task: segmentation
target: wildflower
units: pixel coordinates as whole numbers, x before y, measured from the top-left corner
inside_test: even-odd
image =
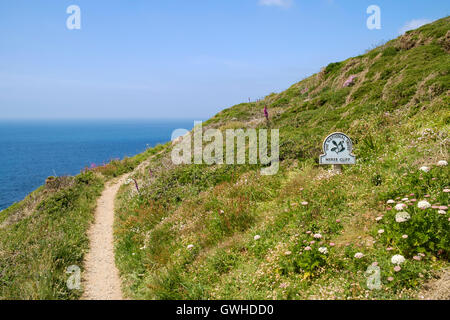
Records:
[[[442,215],[445,215],[446,213],[446,211],[442,210],[438,210],[438,213]]]
[[[404,261],[405,263],[405,258],[401,255],[394,255],[393,257],[392,255],[391,262],[392,264],[396,264],[399,265],[403,263]]]
[[[318,250],[319,252],[323,254],[327,254],[328,253],[328,249],[325,247],[320,247]]]
[[[430,195],[427,194],[423,196],[426,198],[430,198]]]
[[[391,282],[395,279],[392,277],[388,277],[387,280]]]
[[[395,217],[395,221],[399,223],[408,221],[411,217],[410,216],[407,212],[400,212],[398,213],[397,213]]]
[[[405,234],[403,235],[402,236],[403,239],[407,239],[408,237],[409,236]]]
[[[378,221],[382,220],[383,216],[380,216],[374,219],[377,221]]]
[[[313,241],[310,241],[311,246],[312,245],[315,244],[315,243],[314,239]]]
[[[420,261],[422,258],[419,256],[413,256],[413,259],[417,261]]]
[[[313,249],[309,246],[307,246],[303,249],[306,251],[309,251]]]
[[[254,238],[254,240],[258,240],[262,237],[259,235],[255,235]]]
[[[279,287],[282,288],[287,288],[288,287],[288,283],[281,283]]]
[[[360,259],[365,256],[364,255],[364,254],[360,252],[357,252],[354,256],[355,258]]]
[[[291,251],[287,251],[283,254],[287,255],[291,255],[292,252]]]
[[[344,82],[343,87],[348,87],[354,84],[354,81],[356,77],[356,75],[352,75]]]
[[[194,245],[193,244],[189,244],[187,247],[188,250],[190,250],[194,248]]]
[[[306,201],[304,201],[300,203],[304,206],[308,205],[308,202]]]
[[[384,233],[385,230],[383,229],[379,229],[378,232],[378,234],[380,234]]]
[[[312,232],[311,231],[307,231],[306,234],[311,234]]]
[[[331,246],[332,247],[336,246],[335,245],[335,243],[332,242],[328,244]]]
[[[394,210],[400,211],[404,209],[405,207],[406,209],[406,205],[402,203],[397,204],[394,208],[396,209]]]
[[[317,239],[321,239],[322,237],[323,236],[319,233],[316,234],[315,233],[313,237]]]
[[[443,190],[444,193],[449,193],[450,191],[450,189],[448,188],[446,188],[444,189]]]
[[[418,201],[416,200],[418,199],[412,199],[409,201],[414,202]]]
[[[444,160],[440,160],[442,161],[438,161],[437,165],[440,166],[447,166],[448,164],[448,162]]]
[[[373,262],[372,265],[373,266],[375,267],[378,266],[378,262]]]
[[[224,214],[224,210],[220,210],[220,212],[219,210],[220,214]]]
[[[426,209],[431,207],[430,203],[428,201],[422,200],[424,201],[420,201],[418,204],[418,208],[422,209]]]
[[[267,108],[267,106],[265,106],[263,111],[264,113],[264,115],[267,121],[269,120],[269,116]]]
[[[401,199],[403,201],[408,201],[410,199],[406,197]]]
[[[425,254],[421,253],[418,253],[419,256],[424,257],[425,257]]]
[[[430,170],[430,168],[426,166],[423,166],[418,169],[424,172],[429,172]]]
[[[442,210],[448,210],[448,207],[446,206],[440,206],[439,209]]]
[[[394,271],[397,272],[401,271],[401,267],[398,265],[394,267]]]
[[[395,201],[391,199],[387,201],[387,204],[394,204],[395,202]]]
[[[340,223],[342,221],[340,219],[336,219],[336,223]]]

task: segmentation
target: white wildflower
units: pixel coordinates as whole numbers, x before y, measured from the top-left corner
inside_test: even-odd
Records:
[[[193,244],[189,244],[187,247],[188,250],[190,250],[194,248],[194,245]]]
[[[316,234],[315,233],[313,237],[317,239],[321,239],[322,237],[323,236],[319,233]]]
[[[426,209],[431,207],[431,204],[428,202],[424,200],[419,202],[418,203],[418,208],[422,209]]]
[[[444,210],[438,210],[438,213],[442,215],[445,215],[446,213],[446,211]]]
[[[318,251],[323,254],[327,254],[328,253],[328,249],[325,247],[322,247],[318,248]]]
[[[401,255],[394,255],[391,259],[391,263],[394,264],[400,265],[401,264],[404,262],[405,262],[405,258]]]
[[[360,252],[357,253],[353,256],[358,259],[362,259],[360,258],[364,257],[364,254]]]
[[[392,199],[391,199],[387,201],[387,204],[393,204],[396,202]]]
[[[448,162],[444,160],[440,160],[442,161],[438,161],[437,165],[440,166],[447,166],[448,164]]]
[[[426,166],[423,166],[418,169],[424,172],[429,172],[430,170],[430,168]]]
[[[405,205],[407,204],[400,203],[398,204],[394,207],[396,209],[394,210],[401,211],[408,206]]]
[[[397,213],[395,217],[395,221],[399,223],[408,221],[411,217],[410,216],[407,212],[400,212],[398,213]]]
[[[258,240],[262,237],[259,235],[255,235],[254,238],[254,240]]]
[[[379,229],[378,232],[378,234],[381,234],[385,232],[385,230],[383,229]]]

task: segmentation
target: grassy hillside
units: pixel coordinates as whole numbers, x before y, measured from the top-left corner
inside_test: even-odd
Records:
[[[131,159],[88,170],[75,177],[53,179],[24,200],[0,213],[0,298],[41,299],[77,299],[82,291],[68,290],[66,268],[70,265],[81,265],[88,245],[86,231],[92,219],[95,202],[107,180],[132,170],[144,159],[150,159],[149,167],[136,175],[140,192],[131,184],[122,186],[118,197],[115,228],[116,261],[121,273],[125,295],[130,298],[147,299],[307,299],[320,298],[364,299],[371,298],[402,299],[418,297],[426,281],[430,281],[437,270],[448,270],[450,245],[448,203],[450,183],[449,167],[435,165],[441,160],[449,160],[450,18],[447,17],[404,35],[360,56],[328,65],[321,72],[293,85],[284,92],[269,95],[262,101],[237,105],[221,112],[204,124],[204,129],[211,128],[276,128],[280,130],[280,171],[274,176],[261,176],[259,165],[173,165],[170,157],[172,145],[159,146]],[[345,132],[353,139],[357,165],[345,167],[343,173],[339,175],[318,164],[323,138],[335,131]],[[367,268],[372,265],[380,267],[381,290],[369,290]],[[405,222],[396,222],[397,203],[404,203],[410,219]],[[390,259],[398,253],[406,259],[397,269]],[[434,208],[419,209],[417,203],[426,199]],[[262,109],[268,107],[271,122],[266,123]],[[427,172],[418,169],[423,166],[431,167]]]
[[[68,290],[66,283],[71,273],[66,273],[68,267],[72,265],[79,266],[83,272],[83,258],[88,248],[87,230],[92,220],[97,198],[101,193],[105,182],[114,177],[132,170],[143,160],[157,151],[159,147],[131,158],[120,161],[116,160],[104,166],[85,170],[75,177],[49,177],[45,185],[39,188],[22,201],[13,205],[0,213],[0,299],[77,299],[82,295],[82,290]]]
[[[448,205],[450,178],[448,166],[436,166],[437,161],[449,159],[450,19],[447,17],[389,42],[363,55],[329,65],[319,73],[295,84],[282,93],[269,95],[263,101],[241,104],[222,111],[204,124],[204,128],[279,128],[281,166],[277,176],[260,176],[258,165],[171,165],[169,146],[151,162],[146,174],[138,176],[140,195],[130,186],[122,186],[116,223],[116,260],[122,275],[126,295],[131,298],[148,299],[210,299],[397,298],[414,298],[435,270],[449,268],[449,214],[434,208]],[[343,174],[337,175],[317,163],[323,139],[333,131],[344,131],[353,139],[357,165],[345,167]],[[373,264],[381,267],[382,290],[367,289],[367,267]],[[395,222],[397,201],[404,203],[411,219],[403,223]],[[399,271],[390,260],[397,253],[406,258]],[[435,207],[424,210],[417,208],[417,202],[426,199]],[[271,121],[266,123],[262,109],[268,105]],[[418,169],[425,165],[431,168],[428,173]]]

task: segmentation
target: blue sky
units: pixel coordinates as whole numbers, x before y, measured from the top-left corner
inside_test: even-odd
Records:
[[[377,43],[397,37],[402,28],[411,27],[449,15],[450,1],[393,0],[389,1],[299,0],[108,0],[57,0],[15,0],[0,2],[0,118],[186,118],[207,119],[226,107],[284,90],[294,83],[316,72],[329,63],[360,54]],[[66,29],[66,8],[73,3],[81,8],[81,30]],[[367,7],[374,4],[381,8],[381,30],[370,30],[366,27]]]

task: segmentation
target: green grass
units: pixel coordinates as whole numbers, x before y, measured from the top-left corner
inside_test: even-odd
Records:
[[[115,160],[104,166],[86,170],[74,177],[68,177],[52,178],[55,182],[51,185],[42,186],[32,193],[24,200],[13,205],[0,213],[0,221],[6,224],[0,228],[0,299],[78,299],[82,294],[82,290],[68,290],[67,281],[71,274],[66,272],[68,267],[73,265],[78,266],[83,273],[83,258],[88,248],[87,229],[92,221],[97,199],[103,189],[104,184],[107,180],[133,170],[139,163],[160,151],[164,146],[158,146],[136,156],[119,161]]]
[[[139,176],[143,188],[139,196],[130,187],[121,189],[115,234],[116,238],[116,257],[127,297],[143,299],[303,299],[307,298],[398,299],[415,298],[423,283],[432,277],[434,270],[448,265],[449,240],[447,215],[438,215],[435,209],[421,211],[412,204],[409,210],[414,219],[400,227],[395,220],[394,211],[388,209],[385,201],[414,193],[419,200],[429,193],[432,201],[448,206],[448,194],[442,191],[450,185],[448,167],[433,166],[439,160],[448,158],[449,113],[447,91],[450,58],[443,48],[441,39],[444,26],[449,30],[449,17],[435,22],[437,31],[433,33],[433,25],[423,27],[408,34],[419,43],[407,49],[403,39],[394,40],[364,55],[328,65],[324,71],[290,87],[287,91],[267,96],[264,101],[241,104],[225,110],[206,122],[203,126],[222,127],[244,125],[255,119],[263,119],[262,108],[267,105],[271,114],[270,128],[280,128],[280,148],[281,168],[276,176],[260,177],[257,166],[178,166],[159,170],[151,177]],[[342,175],[330,175],[326,168],[317,165],[323,139],[332,131],[344,131],[352,137],[358,164],[347,168]],[[368,290],[366,269],[375,261],[381,269],[382,290]],[[395,272],[390,261],[393,254],[402,254],[407,259],[400,272]],[[342,84],[350,74],[359,74],[354,87],[343,88]],[[434,168],[426,176],[417,169],[424,163]],[[321,234],[322,238],[311,245],[312,237],[308,231]],[[150,165],[155,168],[161,166],[163,156]],[[325,256],[317,250],[323,245],[329,252]],[[425,254],[419,261],[412,258],[420,252]],[[266,121],[260,121],[256,128],[266,128]],[[365,254],[361,260],[353,256],[358,252]],[[386,229],[382,236],[378,236],[378,228]],[[384,219],[379,223],[374,219],[382,214]],[[170,147],[164,151],[166,157],[170,157]],[[409,241],[402,238],[403,233],[408,233]],[[301,94],[302,88],[309,88],[307,93]],[[312,251],[304,249],[309,243]]]
[[[73,264],[82,268],[82,258],[88,247],[88,241],[86,231],[93,217],[92,213],[95,206],[95,201],[103,186],[103,181],[91,172],[87,172],[77,176],[75,184],[69,188],[61,190],[49,196],[40,203],[32,215],[16,223],[0,229],[0,297],[4,299],[74,299],[79,297],[81,292],[74,290],[69,290],[66,285],[67,276],[66,269]]]

